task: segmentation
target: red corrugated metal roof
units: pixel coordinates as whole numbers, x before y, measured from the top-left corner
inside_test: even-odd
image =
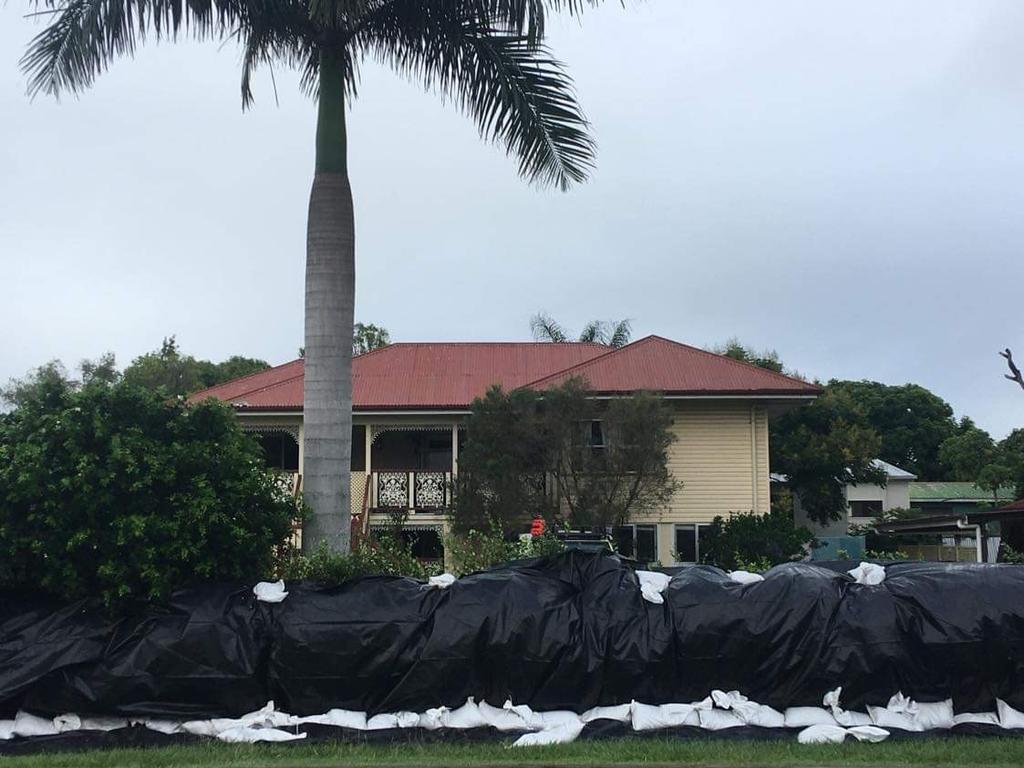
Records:
[[[573,377],[584,378],[591,389],[598,393],[619,394],[646,390],[678,395],[817,395],[821,391],[819,387],[795,378],[664,338],[652,335],[560,372],[530,383],[531,388],[543,389],[558,385]]]
[[[508,390],[526,386],[547,388],[574,376],[583,376],[598,393],[619,393],[648,390],[677,394],[710,395],[794,394],[815,395],[820,391],[813,385],[652,335],[615,351],[597,344],[520,342],[506,343],[397,343],[353,359],[353,403],[356,410],[392,409],[396,410],[463,409],[495,383]],[[193,394],[192,402],[212,396],[250,410],[301,410],[303,399],[303,360],[298,360]]]

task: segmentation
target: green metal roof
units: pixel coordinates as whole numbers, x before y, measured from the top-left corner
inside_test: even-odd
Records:
[[[910,482],[909,487],[910,502],[945,502],[957,500],[985,502],[993,502],[993,495],[991,491],[983,489],[970,482]],[[998,500],[1014,501],[1014,489],[1010,487],[999,488]]]

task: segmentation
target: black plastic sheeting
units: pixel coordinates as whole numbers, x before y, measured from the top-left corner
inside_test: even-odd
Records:
[[[303,716],[337,708],[380,712],[461,706],[470,695],[499,706],[507,699],[542,710],[586,708],[637,701],[653,704],[702,700],[712,689],[735,690],[780,710],[793,705],[821,706],[822,694],[842,684],[844,708],[863,711],[865,705],[884,705],[897,690],[921,702],[952,698],[956,711],[994,711],[996,697],[1024,710],[1024,566],[911,563],[888,565],[886,580],[878,587],[858,585],[844,573],[804,563],[772,568],[763,582],[742,586],[714,567],[687,567],[672,578],[661,605],[642,600],[635,572],[615,556],[573,553],[512,564],[459,579],[448,589],[434,589],[412,579],[372,577],[329,589],[289,583],[290,596],[281,604],[256,603],[249,585],[209,586],[176,594],[169,605],[134,618],[107,619],[82,607],[0,600],[0,711],[28,710],[49,715],[66,712],[179,719],[242,715],[273,699],[280,710]]]

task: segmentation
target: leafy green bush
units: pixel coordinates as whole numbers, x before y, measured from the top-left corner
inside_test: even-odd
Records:
[[[440,572],[439,566],[424,563],[413,556],[411,545],[388,531],[362,541],[347,555],[332,553],[324,545],[309,556],[297,551],[291,551],[282,564],[276,575],[287,580],[312,580],[328,586],[334,586],[355,578],[374,575],[403,576],[424,580]]]
[[[728,570],[767,570],[764,565],[771,566],[799,559],[804,555],[804,547],[813,540],[812,534],[804,527],[797,528],[791,517],[778,511],[773,511],[765,515],[757,515],[752,512],[733,514],[727,520],[717,516],[701,539],[701,559],[703,563],[715,565]]]
[[[213,402],[188,407],[131,384],[96,382],[80,386],[56,377],[28,389],[13,411],[0,417],[0,586],[39,589],[66,599],[94,597],[108,606],[142,600],[160,600],[180,586],[203,580],[261,577],[270,568],[273,548],[289,536],[296,506],[264,469],[258,444],[241,431],[230,408]]]
[[[460,535],[449,535],[445,541],[445,548],[451,571],[457,575],[462,575],[487,569],[514,560],[531,557],[538,557],[556,554],[564,550],[564,544],[555,534],[548,532],[525,541],[505,537],[496,525],[491,531],[472,530]]]
[[[865,559],[870,560],[909,560],[909,555],[905,552],[897,550],[887,551],[865,550],[864,555]]]

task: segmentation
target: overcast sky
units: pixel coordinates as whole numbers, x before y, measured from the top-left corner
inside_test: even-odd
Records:
[[[518,179],[514,162],[478,139],[473,123],[419,88],[371,65],[364,67],[360,98],[350,113],[350,149],[357,222],[357,319],[386,325],[395,340],[526,340],[531,313],[544,309],[574,330],[591,318],[633,318],[636,336],[654,333],[701,346],[736,336],[757,347],[771,347],[806,376],[922,383],[999,437],[1024,423],[1024,392],[1005,381],[997,350],[1011,345],[1024,362],[1021,247],[1024,241],[1024,4],[1017,0],[864,0],[854,3],[807,0],[629,0],[553,26],[552,45],[570,67],[599,146],[598,167],[591,182],[567,194],[533,189]],[[289,74],[277,72],[279,107],[267,76],[261,78],[256,109],[243,115],[238,95],[238,51],[209,44],[148,47],[133,61],[120,61],[78,100],[27,99],[18,59],[38,25],[22,18],[28,3],[10,0],[0,14],[0,382],[54,357],[71,363],[112,350],[123,365],[175,333],[184,351],[214,360],[238,353],[278,363],[291,359],[302,342],[304,223],[312,165],[314,111]]]

